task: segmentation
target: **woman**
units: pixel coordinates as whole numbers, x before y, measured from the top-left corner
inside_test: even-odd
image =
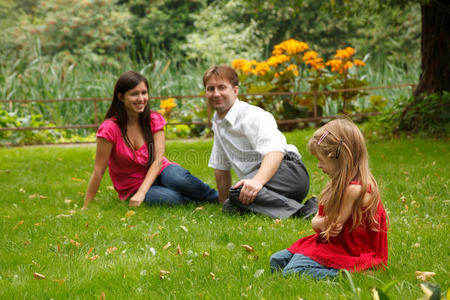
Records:
[[[116,83],[114,90],[113,100],[104,120],[97,132],[97,146],[94,170],[88,185],[83,208],[87,207],[94,198],[97,192],[106,167],[109,166],[109,173],[115,189],[122,201],[129,199],[129,205],[133,207],[140,206],[143,201],[150,205],[157,204],[167,204],[174,205],[188,203],[194,201],[202,201],[218,203],[218,193],[179,165],[170,161],[164,157],[165,147],[165,138],[163,129],[166,122],[162,116],[155,112],[151,112],[148,106],[148,83],[145,77],[138,73],[129,71],[122,74]]]

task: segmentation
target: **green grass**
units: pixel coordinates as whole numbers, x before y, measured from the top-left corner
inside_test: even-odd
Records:
[[[283,277],[279,274],[270,274],[269,259],[271,254],[287,247],[297,239],[312,232],[309,221],[295,219],[283,220],[278,224],[269,218],[253,215],[239,217],[222,214],[218,205],[190,205],[179,207],[141,207],[132,209],[136,214],[127,217],[128,205],[118,200],[109,178],[105,176],[96,199],[87,211],[80,211],[88,179],[92,170],[95,150],[94,146],[76,147],[52,147],[0,148],[0,299],[98,299],[103,292],[107,299],[142,298],[148,299],[175,298],[233,299],[238,298],[263,299],[343,299],[369,299],[369,288],[373,286],[382,287],[391,282],[397,282],[387,293],[393,299],[416,299],[422,296],[414,271],[433,271],[437,274],[431,281],[440,285],[445,294],[450,285],[449,240],[449,168],[448,141],[429,139],[407,138],[399,140],[383,141],[369,144],[372,170],[381,187],[382,198],[390,217],[389,244],[389,266],[385,272],[376,271],[328,281],[317,281],[309,278]],[[212,140],[195,140],[186,142],[172,141],[167,143],[167,155],[213,186],[213,170],[206,167]],[[326,178],[316,166],[316,160],[303,149],[312,130],[287,133],[288,141],[299,146],[311,176],[311,194],[318,194],[325,184]],[[242,244],[252,245],[256,251],[251,253],[242,248]],[[171,272],[163,279],[159,278],[160,269]],[[35,272],[45,275],[45,279],[34,279]],[[108,254],[109,247],[117,247],[115,252]],[[169,241],[173,245],[167,249],[162,249]],[[176,254],[178,244],[183,254]],[[100,256],[95,260],[88,259],[95,255]],[[81,243],[79,248],[70,241]]]

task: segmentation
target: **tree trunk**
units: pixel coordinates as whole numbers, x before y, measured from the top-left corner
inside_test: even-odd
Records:
[[[430,130],[445,131],[449,120],[450,111],[448,94],[445,95],[441,93],[445,91],[450,91],[450,5],[446,4],[448,0],[431,0],[426,4],[421,5],[422,24],[421,45],[421,62],[422,72],[420,76],[419,82],[414,92],[414,99],[405,106],[400,117],[399,130],[404,131]],[[439,93],[442,94],[432,101],[425,96],[432,93]]]
[[[421,58],[422,71],[418,85],[413,96],[418,96],[424,92],[431,93],[445,91],[450,91],[450,6],[446,0],[432,0],[427,4],[421,6],[422,20],[421,49]]]

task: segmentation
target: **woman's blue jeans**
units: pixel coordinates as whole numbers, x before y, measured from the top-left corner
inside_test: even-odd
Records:
[[[172,205],[177,205],[195,202],[205,202],[218,203],[218,194],[216,190],[211,188],[200,180],[191,174],[189,171],[178,165],[169,165],[162,171],[146,194],[144,202],[150,205],[159,205],[163,204]]]
[[[327,277],[334,277],[338,275],[339,271],[338,269],[330,268],[321,265],[308,257],[301,254],[293,254],[286,249],[276,253],[271,256],[270,261],[270,265],[272,272],[282,270],[284,276],[287,276],[291,274],[297,274],[301,275],[305,274],[317,279],[323,279]]]

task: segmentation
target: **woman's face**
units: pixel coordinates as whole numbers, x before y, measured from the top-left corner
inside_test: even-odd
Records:
[[[128,116],[135,115],[142,113],[147,105],[148,101],[148,92],[147,87],[144,80],[137,85],[123,94],[119,94],[119,98],[123,103],[127,112]]]

